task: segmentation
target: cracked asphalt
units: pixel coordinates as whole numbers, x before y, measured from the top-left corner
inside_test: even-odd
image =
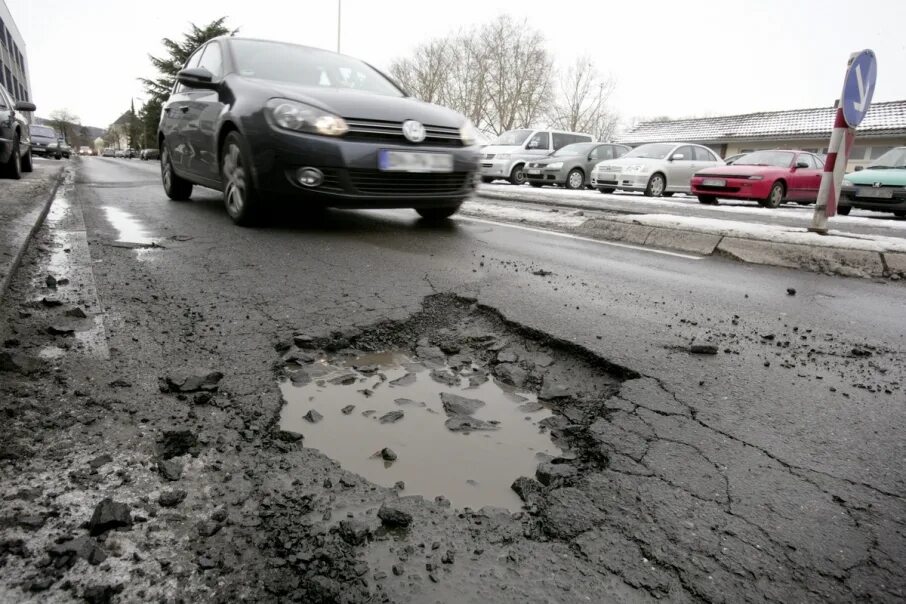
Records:
[[[906,290],[901,283],[849,279],[608,244],[463,217],[432,227],[411,211],[329,212],[321,215],[285,207],[258,230],[233,227],[216,192],[197,189],[190,203],[168,202],[160,188],[157,163],[89,157],[75,162],[3,303],[0,403],[0,601],[608,602],[613,601],[902,601],[906,596],[906,388]],[[616,388],[583,392],[555,404],[550,433],[566,445],[563,475],[516,480],[524,511],[458,509],[369,482],[278,429],[281,359],[311,338],[327,347],[425,346],[476,313],[490,330],[532,349],[545,345],[578,385],[617,379]],[[544,390],[544,372],[523,362],[529,387]],[[187,370],[205,378],[195,383],[173,375]],[[691,345],[706,345],[713,354],[692,354]],[[48,287],[47,274],[70,282]]]

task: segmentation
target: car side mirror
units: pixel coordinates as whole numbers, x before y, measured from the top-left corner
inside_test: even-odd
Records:
[[[684,159],[684,154],[678,153],[679,154],[674,154],[670,159],[671,161],[680,160]]]
[[[797,162],[795,166],[797,168],[809,168],[810,166],[808,163],[799,161],[801,162]]]
[[[213,82],[213,74],[205,68],[201,67],[183,69],[177,73],[177,78],[178,82],[187,87],[201,89],[217,89],[218,83]]]
[[[15,110],[25,112],[32,112],[36,110],[36,106],[34,103],[23,101],[17,101],[14,107]]]
[[[864,166],[859,165],[854,167],[856,172],[861,171],[864,169]]]

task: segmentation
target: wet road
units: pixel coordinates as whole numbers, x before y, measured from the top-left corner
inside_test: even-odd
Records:
[[[628,406],[613,417],[611,469],[580,486],[596,502],[610,501],[627,518],[619,530],[646,545],[600,551],[605,538],[577,544],[586,562],[638,595],[672,596],[690,600],[751,599],[756,600],[871,596],[902,597],[903,581],[895,572],[906,560],[906,416],[902,413],[906,380],[906,288],[901,284],[848,279],[616,245],[460,217],[440,226],[424,225],[412,211],[330,212],[319,218],[288,208],[259,229],[233,227],[217,193],[197,188],[191,203],[170,203],[160,188],[157,163],[89,157],[77,163],[73,202],[82,210],[90,264],[112,351],[134,372],[202,358],[225,373],[251,380],[247,394],[263,392],[277,358],[269,339],[278,334],[365,326],[387,319],[403,319],[420,309],[424,297],[444,291],[474,298],[518,324],[588,349],[608,362],[640,374],[639,387],[620,394]],[[632,570],[641,556],[654,556],[667,579],[653,587]],[[565,582],[580,583],[588,567],[563,566]],[[691,342],[715,344],[718,355],[689,355]],[[648,377],[668,393],[669,406],[643,387]],[[770,578],[773,587],[760,584],[759,572]],[[640,443],[640,456],[627,451]],[[832,592],[842,583],[845,596]]]

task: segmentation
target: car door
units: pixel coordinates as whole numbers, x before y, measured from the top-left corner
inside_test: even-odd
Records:
[[[823,163],[819,157],[809,153],[803,153],[799,156],[804,162],[809,164],[809,168],[801,168],[798,170],[801,174],[802,178],[802,201],[812,202],[816,202],[824,167]]]
[[[170,160],[175,168],[181,173],[186,174],[189,162],[189,149],[187,145],[186,134],[187,113],[189,109],[189,102],[188,89],[182,84],[177,82],[169,98],[162,108],[161,130],[166,142],[167,149],[170,155]],[[200,60],[203,49],[199,49],[188,60],[184,68],[196,67]]]
[[[692,174],[693,175],[698,172],[717,165],[722,165],[723,163],[717,155],[710,150],[702,146],[694,146],[693,148],[695,156],[695,168]],[[687,188],[690,184],[687,180]]]
[[[672,152],[665,168],[667,180],[667,191],[688,191],[691,178],[696,169],[696,161],[695,148],[690,145],[685,145],[679,147]]]
[[[187,102],[185,139],[189,150],[187,170],[202,179],[219,180],[220,174],[216,144],[216,126],[224,105],[220,100],[219,91],[204,89],[188,89],[186,92]],[[211,72],[214,82],[220,81],[224,74],[223,50],[219,42],[211,41],[204,48],[198,66]]]
[[[549,131],[538,131],[527,140],[525,146],[525,153],[529,158],[533,159],[546,156],[550,154],[551,137]]]
[[[13,105],[11,100],[2,85],[0,85],[0,162],[5,162],[9,157],[12,150],[12,142],[15,130],[15,123]]]
[[[614,159],[615,156],[613,146],[604,144],[594,147],[587,156],[584,168],[588,182],[590,182],[590,176],[595,166],[600,162]]]

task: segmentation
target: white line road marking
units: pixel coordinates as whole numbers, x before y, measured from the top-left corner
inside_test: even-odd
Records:
[[[508,223],[463,216],[457,216],[454,220],[461,220],[482,223],[532,232],[564,238],[603,245],[618,247],[651,253],[672,256],[692,260],[703,260],[705,257],[644,247],[635,245],[601,240],[555,231],[512,224]]]

